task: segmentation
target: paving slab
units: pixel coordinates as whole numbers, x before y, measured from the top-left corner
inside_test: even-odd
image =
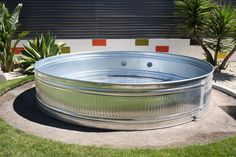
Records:
[[[222,85],[230,88],[234,90],[236,90],[236,62],[230,62],[226,70],[222,70],[221,73],[216,73],[214,76],[214,82],[220,85]]]

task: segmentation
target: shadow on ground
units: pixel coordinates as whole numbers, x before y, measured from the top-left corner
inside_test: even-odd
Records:
[[[221,106],[219,107],[233,118],[236,120],[236,106]]]
[[[214,76],[213,80],[217,82],[219,81],[220,82],[225,81],[229,81],[236,80],[236,75],[231,74],[222,72],[220,73],[216,73]]]
[[[80,126],[78,126],[67,123],[62,122],[52,118],[46,115],[40,110],[39,109],[36,104],[35,92],[35,88],[32,88],[22,93],[14,100],[13,107],[16,113],[25,118],[36,123],[38,123],[44,125],[50,126],[63,129],[79,131],[88,132],[110,132],[114,130],[108,130],[91,128]]]

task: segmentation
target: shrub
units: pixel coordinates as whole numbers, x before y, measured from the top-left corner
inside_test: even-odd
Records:
[[[19,24],[19,17],[22,6],[22,4],[21,3],[17,5],[17,6],[12,13],[11,15],[3,2],[0,5],[0,60],[1,68],[3,72],[8,72],[13,71],[14,60],[14,54],[12,51],[11,46],[14,35],[15,36],[17,28],[18,28]],[[16,41],[13,45],[13,48],[15,48],[21,39],[25,37],[29,32],[28,31],[24,31],[24,32],[19,33]]]
[[[46,35],[42,35],[44,34],[39,35],[32,41],[28,41],[28,45],[24,45],[24,49],[26,50],[21,51],[22,56],[18,57],[17,59],[20,64],[20,66],[26,74],[27,73],[32,74],[34,71],[34,64],[38,61],[40,60],[48,57],[57,55],[61,53],[61,50],[65,44],[64,43],[60,43],[55,41],[56,37],[54,36],[49,33]]]

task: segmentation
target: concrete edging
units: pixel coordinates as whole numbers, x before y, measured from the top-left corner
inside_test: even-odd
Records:
[[[236,91],[225,86],[217,84],[218,83],[212,83],[212,87],[215,89],[227,94],[235,98],[236,98]]]

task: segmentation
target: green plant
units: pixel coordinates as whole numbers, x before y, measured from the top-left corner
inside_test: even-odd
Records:
[[[203,49],[206,55],[207,61],[209,62],[219,70],[227,68],[226,64],[228,60],[236,50],[236,44],[235,40],[236,28],[235,30],[236,22],[236,9],[228,4],[219,4],[219,5],[212,0],[176,0],[175,2],[177,9],[176,14],[182,18],[178,28],[188,36],[196,40],[200,45]],[[218,54],[225,51],[229,52],[225,59],[220,63],[218,60]]]
[[[226,43],[226,44],[224,44],[223,51],[225,50],[229,52],[227,56],[224,59],[219,66],[219,70],[224,69],[226,69],[228,64],[227,63],[230,58],[236,51],[236,11],[235,7],[225,5],[218,9],[221,10],[218,12],[222,14],[220,15],[223,16],[221,23],[225,24],[222,27],[222,34],[221,32],[218,36],[220,40],[222,35],[223,36],[225,36],[222,38],[223,44],[224,42],[225,43],[225,37],[229,37],[227,42]],[[227,43],[228,43],[230,44],[227,45]]]
[[[4,3],[0,3],[0,61],[1,67],[3,72],[8,72],[13,71],[14,59],[13,61],[14,55],[14,54],[11,50],[11,46],[13,38],[19,25],[19,17],[22,6],[22,4],[21,3],[17,5],[17,6],[12,13],[13,14],[9,13],[9,12]],[[29,32],[28,31],[24,31],[24,32],[19,33],[16,41],[13,45],[13,48],[15,48],[21,39],[25,37]]]
[[[5,82],[0,83],[0,96],[6,92],[12,89],[22,85],[26,83],[34,80],[34,76],[32,75],[30,76],[28,76],[24,77],[11,80],[3,81]]]
[[[61,50],[65,44],[64,43],[56,42],[55,39],[57,38],[49,33],[46,35],[42,35],[44,34],[39,35],[32,41],[28,41],[28,45],[24,45],[24,51],[21,51],[22,56],[21,56],[17,58],[20,63],[21,68],[27,73],[33,73],[34,67],[35,62],[48,57],[57,55],[61,53]]]
[[[180,23],[177,28],[187,36],[196,40],[201,46],[205,52],[207,60],[211,63],[214,63],[213,58],[209,50],[208,50],[201,37],[204,35],[206,27],[205,25],[207,22],[209,18],[210,14],[210,10],[212,10],[215,6],[212,0],[176,0],[175,3],[177,9],[176,13],[181,19]]]

